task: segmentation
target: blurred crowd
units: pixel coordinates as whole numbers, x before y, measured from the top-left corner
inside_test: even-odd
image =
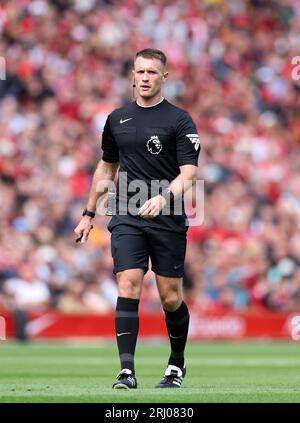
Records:
[[[134,52],[146,47],[159,48],[168,54],[170,77],[163,90],[168,100],[189,111],[198,126],[202,146],[198,177],[205,180],[204,223],[190,227],[184,282],[186,301],[201,311],[262,310],[284,312],[300,310],[300,82],[293,79],[291,58],[300,54],[300,4],[298,0],[129,0],[125,1],[103,0],[3,0],[0,4],[0,51],[2,71],[5,64],[6,79],[0,82],[0,309],[42,311],[52,307],[67,313],[105,313],[114,309],[117,295],[116,283],[112,270],[108,217],[97,216],[88,242],[83,245],[75,243],[74,229],[85,206],[93,172],[101,156],[101,134],[107,115],[114,109],[132,100],[131,73]],[[153,272],[146,274],[141,305],[144,310],[160,310]]]

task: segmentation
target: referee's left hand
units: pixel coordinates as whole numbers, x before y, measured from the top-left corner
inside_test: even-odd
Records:
[[[147,200],[139,210],[138,215],[142,218],[147,219],[151,219],[159,215],[160,212],[166,204],[166,199],[160,195],[158,195],[154,197]]]

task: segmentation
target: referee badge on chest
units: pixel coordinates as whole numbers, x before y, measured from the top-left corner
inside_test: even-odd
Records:
[[[148,151],[152,154],[159,154],[162,150],[162,145],[160,141],[158,136],[154,135],[156,136],[151,136],[149,140],[147,142],[147,147]]]

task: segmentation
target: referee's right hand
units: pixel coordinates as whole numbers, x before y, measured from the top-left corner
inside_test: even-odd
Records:
[[[83,216],[76,228],[75,227],[74,231],[77,236],[76,242],[80,242],[82,243],[87,242],[90,231],[93,227],[92,222],[92,218],[88,216]]]

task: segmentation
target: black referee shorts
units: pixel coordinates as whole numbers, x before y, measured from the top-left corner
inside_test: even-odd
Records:
[[[151,227],[148,222],[142,219],[132,218],[129,225],[123,222],[119,224],[114,220],[114,225],[109,224],[108,227],[111,233],[111,250],[114,263],[114,274],[127,269],[140,268],[144,269],[145,274],[148,270],[149,266],[149,257],[151,260],[153,272],[159,275],[169,277],[182,277],[184,273],[184,264],[186,249],[186,232],[174,232]],[[115,215],[113,219],[118,219]]]

